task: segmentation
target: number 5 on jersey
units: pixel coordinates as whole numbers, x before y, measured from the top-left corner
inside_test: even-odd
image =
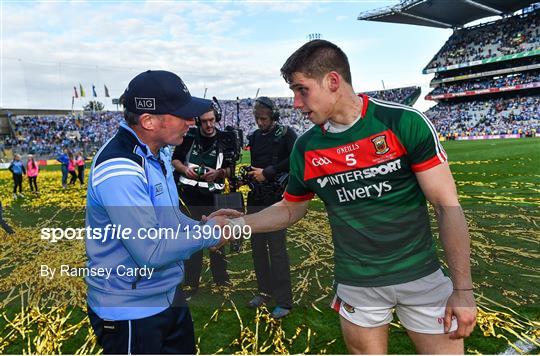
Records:
[[[355,166],[357,163],[357,159],[356,161],[355,157],[353,153],[349,154],[348,153],[345,157],[347,166]]]

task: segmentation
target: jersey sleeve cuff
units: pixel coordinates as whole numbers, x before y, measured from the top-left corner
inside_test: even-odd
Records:
[[[293,195],[287,192],[285,192],[284,195],[284,199],[291,202],[301,202],[310,200],[314,197],[314,193],[311,192],[301,196]]]
[[[442,157],[444,156],[438,157],[440,156],[436,155],[431,158],[420,163],[410,165],[413,172],[421,172],[427,170],[436,166],[442,163],[446,162],[446,158]]]

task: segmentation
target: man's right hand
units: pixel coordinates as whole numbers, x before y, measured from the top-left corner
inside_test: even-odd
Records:
[[[454,290],[447,302],[444,319],[444,329],[445,333],[449,332],[452,322],[452,318],[455,317],[457,321],[458,329],[450,333],[450,339],[459,339],[468,337],[472,332],[476,323],[477,308],[472,290],[458,291],[460,290]]]
[[[256,181],[261,183],[262,182],[266,181],[266,178],[263,173],[263,169],[262,168],[252,167],[252,169],[249,173],[248,171],[248,175],[252,176]]]
[[[229,224],[229,219],[236,218],[243,216],[244,214],[236,210],[232,209],[220,209],[207,216],[203,215],[201,220],[204,224],[210,222],[221,227],[221,232],[224,226]],[[231,236],[227,236],[227,238],[224,238],[223,233],[221,233],[220,241],[217,245],[210,248],[209,249],[214,252],[220,248],[224,245],[229,242]]]
[[[229,216],[225,215],[216,215],[209,220],[210,223],[213,223],[214,227],[216,225],[220,226],[221,235],[220,236],[220,240],[218,244],[214,246],[209,248],[210,251],[215,252],[221,248],[221,247],[230,242],[230,239],[233,237],[229,235],[228,236],[224,236],[223,231],[223,227],[229,224]],[[221,209],[224,210],[232,210],[230,209]],[[237,213],[239,212],[234,211]],[[236,217],[238,216],[233,216]]]
[[[218,216],[223,216],[230,219],[235,218],[237,218],[243,216],[244,214],[236,210],[232,209],[220,209],[216,211],[207,216],[203,214],[201,221],[204,223]]]

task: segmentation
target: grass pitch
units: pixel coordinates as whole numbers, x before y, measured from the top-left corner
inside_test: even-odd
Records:
[[[466,351],[470,353],[500,353],[517,340],[534,341],[540,337],[540,310],[538,292],[540,288],[539,215],[540,139],[535,139],[444,142],[471,233],[473,277],[479,309],[478,324],[473,335],[466,340]],[[3,309],[0,318],[0,353],[99,353],[85,315],[85,285],[82,279],[65,277],[48,280],[39,276],[40,264],[62,264],[83,265],[85,261],[84,246],[81,241],[64,241],[54,244],[39,240],[39,230],[44,227],[84,227],[84,209],[85,189],[77,186],[61,190],[59,167],[44,168],[38,180],[42,194],[38,197],[27,193],[25,198],[13,200],[11,192],[11,177],[8,171],[0,172],[1,199],[5,208],[5,216],[16,229],[16,234],[8,236],[1,230],[0,269],[0,300]],[[257,290],[248,242],[241,254],[229,254],[229,268],[233,287],[225,290],[212,287],[209,269],[204,270],[200,291],[190,302],[200,352],[205,354],[222,353],[347,353],[340,334],[338,316],[328,306],[333,294],[331,286],[333,269],[331,238],[322,203],[315,199],[307,217],[289,230],[288,240],[295,307],[292,314],[280,323],[269,318],[267,310],[254,311],[244,306]],[[396,318],[390,330],[389,352],[399,354],[416,352]],[[247,153],[242,161],[250,162]]]

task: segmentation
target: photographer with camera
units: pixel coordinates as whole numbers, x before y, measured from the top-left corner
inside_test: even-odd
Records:
[[[251,170],[248,174],[251,178],[251,190],[248,196],[248,213],[251,214],[259,211],[281,200],[284,189],[287,183],[289,168],[289,157],[297,136],[293,129],[279,124],[279,112],[273,101],[267,97],[259,97],[256,101],[253,112],[258,128],[248,139],[251,155]],[[276,306],[272,313],[273,318],[279,319],[289,314],[292,307],[292,297],[289,259],[286,247],[286,229],[274,232],[266,233],[251,236],[252,254],[259,292],[248,304],[255,308],[267,303],[273,296],[276,302]]]
[[[222,193],[225,178],[231,176],[230,160],[224,159],[225,149],[222,141],[225,140],[225,133],[216,128],[216,124],[221,120],[221,111],[216,101],[210,109],[195,120],[197,126],[190,129],[181,145],[176,146],[172,159],[172,163],[175,170],[175,178],[179,185],[179,195],[186,207],[191,218],[200,220],[203,215],[207,216],[214,211],[214,195]],[[185,294],[188,299],[198,291],[203,261],[203,249],[191,255],[190,259],[185,261],[185,278],[184,282]],[[225,258],[225,250],[222,248],[216,251],[210,251],[210,267],[214,283],[218,286],[226,286],[230,284],[227,270],[227,262]]]

